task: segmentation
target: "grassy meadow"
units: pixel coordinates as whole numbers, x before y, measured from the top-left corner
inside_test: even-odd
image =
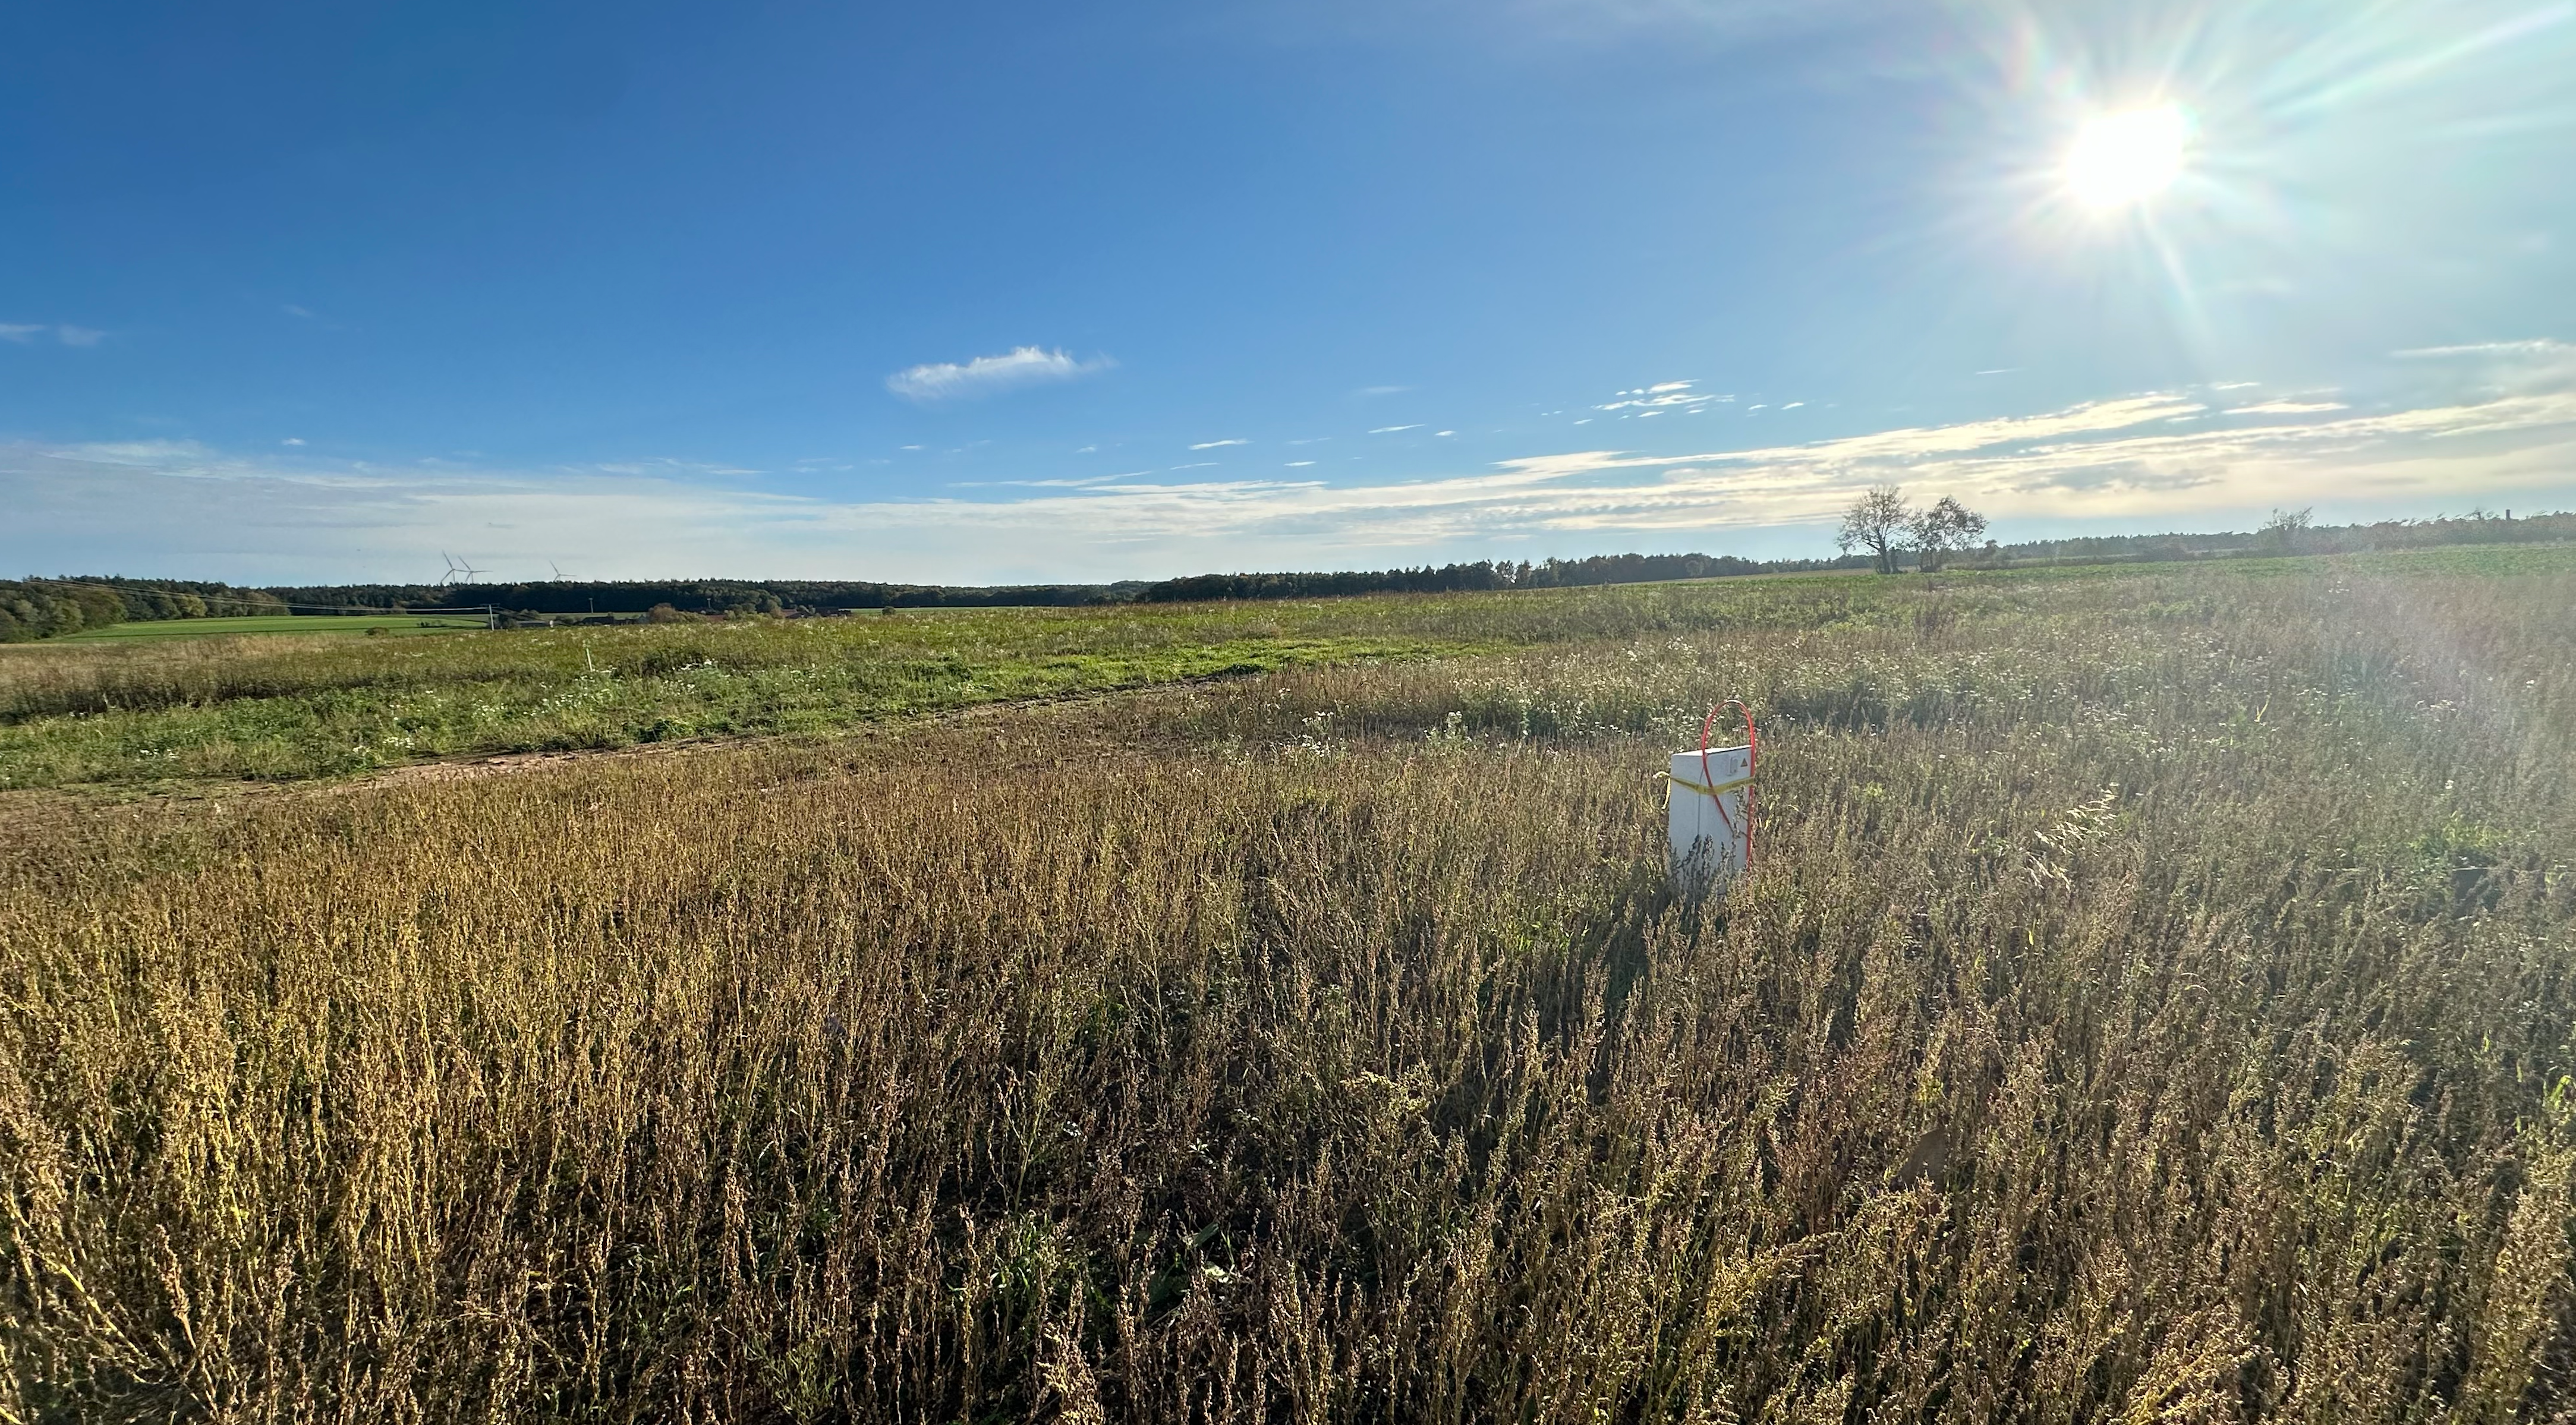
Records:
[[[108,625],[61,637],[60,643],[160,641],[177,638],[224,638],[248,635],[287,635],[306,637],[362,635],[415,635],[485,628],[487,621],[482,615],[403,614],[334,616],[256,615],[133,621]]]
[[[1830,578],[1543,591],[1519,596],[1443,595],[1247,604],[905,611],[899,615],[453,633],[398,642],[333,635],[0,645],[0,789],[346,777],[448,756],[609,750],[643,744],[788,734],[823,734],[994,702],[1076,696],[1326,664],[1412,660],[1665,630],[1795,629],[1888,615],[1884,593],[1861,579]]]
[[[2500,1421],[2576,1419],[2576,551],[2517,550],[2036,575],[1810,579],[1253,606],[987,613],[392,640],[1,649],[0,1092],[0,1421]],[[1666,882],[1657,771],[1724,696],[1762,712],[1760,860],[1723,896],[1681,903]],[[668,717],[696,736],[805,733],[465,779],[329,780],[431,752],[621,746]]]

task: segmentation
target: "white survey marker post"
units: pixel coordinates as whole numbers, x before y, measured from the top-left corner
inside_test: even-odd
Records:
[[[1672,753],[1668,781],[1668,829],[1672,874],[1677,884],[1694,893],[1725,884],[1749,865],[1751,850],[1751,794],[1753,755],[1750,746]]]

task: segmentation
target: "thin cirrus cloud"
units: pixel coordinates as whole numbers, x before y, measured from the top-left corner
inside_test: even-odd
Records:
[[[0,323],[0,339],[22,345],[30,344],[50,332],[61,345],[77,347],[92,347],[98,345],[107,335],[104,331],[70,324],[30,323]]]
[[[415,548],[434,570],[436,549],[506,524],[525,549],[491,548],[492,567],[574,548],[616,552],[599,577],[644,577],[677,564],[730,572],[974,582],[1135,577],[1293,559],[1301,567],[1359,567],[1451,552],[1479,558],[1500,549],[1745,548],[1764,529],[1789,548],[1824,553],[1831,519],[1860,490],[1881,482],[1962,499],[2009,532],[2037,521],[2150,518],[2223,524],[2312,503],[2340,515],[2576,500],[2576,346],[2445,353],[2447,390],[2337,411],[2249,411],[2214,388],[2135,394],[2022,415],[1792,443],[1674,453],[1603,449],[1529,455],[1440,476],[1355,484],[1303,478],[1226,478],[1205,462],[1098,483],[1049,484],[1000,498],[840,499],[721,484],[678,461],[568,472],[377,468],[265,461],[178,442],[72,446],[0,445],[0,480],[14,517],[0,532],[0,562],[150,555],[157,566],[213,577],[380,577]],[[2230,421],[2185,420],[2229,410]]]
[[[1228,438],[1188,445],[1190,451],[1198,451],[1248,445],[1250,441],[1244,438]]]
[[[1612,402],[1596,405],[1593,409],[1606,412],[1627,412],[1634,415],[1658,415],[1671,411],[1691,411],[1715,404],[1732,403],[1736,398],[1731,395],[1702,394],[1694,391],[1696,380],[1674,380],[1619,392]]]
[[[2288,399],[2256,403],[2227,409],[2222,414],[2233,416],[2268,415],[2306,415],[2332,413],[2348,409],[2346,404],[2337,402],[2288,400]]]
[[[919,364],[888,376],[884,384],[890,393],[913,404],[929,405],[978,399],[1025,387],[1071,381],[1110,369],[1116,363],[1106,356],[1080,361],[1061,351],[1025,345],[999,355],[976,357],[964,362],[944,362]]]

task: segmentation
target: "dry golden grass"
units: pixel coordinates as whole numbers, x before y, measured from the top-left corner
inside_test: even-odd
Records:
[[[2567,1419],[2576,1309],[2569,1268],[2576,956],[2576,623],[2566,574],[2393,573],[2364,562],[2269,579],[1973,583],[1887,594],[1894,616],[1782,632],[1662,631],[1441,664],[1313,669],[1106,704],[986,714],[833,742],[558,767],[507,778],[116,804],[61,803],[0,856],[1,1415],[19,1420],[2124,1420]],[[1767,710],[1762,864],[1724,898],[1686,907],[1667,893],[1652,772],[1711,697],[1745,690]]]

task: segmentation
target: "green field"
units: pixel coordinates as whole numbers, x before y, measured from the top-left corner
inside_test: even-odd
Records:
[[[2524,550],[2042,574],[1828,578],[1230,607],[1039,610],[608,630],[0,649],[0,767],[122,794],[0,793],[0,1420],[38,1422],[710,1421],[2347,1422],[2568,1420],[2576,1385],[2576,557]],[[1688,900],[1669,881],[1656,771],[1731,696],[1762,718],[1757,864],[1720,895]],[[483,777],[328,780],[241,796],[206,778],[328,778],[437,751],[616,745],[685,722],[692,756],[573,758]]]
[[[480,615],[396,615],[300,616],[276,615],[135,621],[115,624],[65,636],[54,641],[61,644],[277,634],[330,636],[374,633],[408,635],[486,628],[486,619]]]
[[[1631,638],[1767,630],[1792,639],[1820,630],[1892,626],[1925,615],[2060,608],[2091,600],[2199,601],[2215,590],[2312,581],[2347,566],[2386,579],[2543,577],[2576,568],[2576,547],[2433,551],[2342,560],[2246,560],[2212,568],[2082,568],[1891,580],[1839,575],[1455,595],[1423,595],[1237,604],[959,610],[836,618],[457,632],[431,638],[163,639],[149,632],[244,622],[357,633],[370,619],[207,620],[121,625],[98,636],[0,647],[0,789],[343,777],[440,757],[609,750],[649,743],[833,732],[993,702],[1081,695],[1335,663],[1431,659]]]
[[[1431,596],[1220,606],[959,610],[880,616],[471,632],[431,639],[235,640],[15,645],[0,649],[0,788],[227,779],[285,780],[351,775],[435,757],[531,751],[607,750],[646,743],[833,731],[993,702],[1097,693],[1320,664],[1443,657],[1661,627],[1710,628],[1751,621],[1797,626],[1846,615],[1883,597],[1865,580],[1752,582],[1731,590],[1677,586],[1561,591],[1527,597]]]

